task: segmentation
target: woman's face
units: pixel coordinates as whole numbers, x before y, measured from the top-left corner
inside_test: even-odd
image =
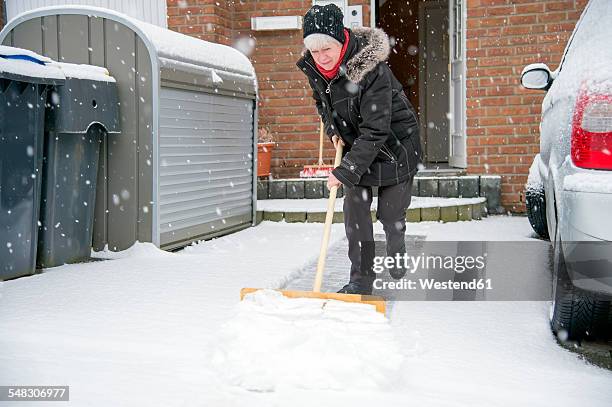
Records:
[[[318,65],[330,71],[337,63],[340,57],[342,49],[342,44],[328,43],[320,49],[309,50],[313,58]]]

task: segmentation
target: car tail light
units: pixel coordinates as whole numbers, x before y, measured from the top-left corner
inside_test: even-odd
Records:
[[[590,91],[585,85],[581,90],[576,103],[573,119],[571,142],[571,159],[575,165],[582,168],[612,170],[612,91],[603,93]]]

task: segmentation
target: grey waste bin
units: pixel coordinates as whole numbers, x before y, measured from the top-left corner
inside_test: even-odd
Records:
[[[0,46],[0,280],[5,280],[35,273],[36,248],[41,189],[41,176],[43,153],[43,137],[45,105],[48,90],[51,85],[63,83],[63,74],[57,67],[49,66],[50,60],[28,51],[10,47]]]
[[[42,178],[42,204],[41,208],[37,262],[39,267],[50,267],[87,260],[90,256],[91,251],[99,155],[101,141],[107,134],[119,133],[119,107],[116,83],[103,68],[82,65],[60,64],[66,76],[65,84],[54,89],[50,96],[45,128],[46,139]]]

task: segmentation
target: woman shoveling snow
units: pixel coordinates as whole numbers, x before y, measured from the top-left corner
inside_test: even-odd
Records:
[[[345,197],[343,207],[345,230],[349,245],[348,255],[351,262],[349,282],[338,292],[349,294],[371,294],[374,277],[370,260],[373,253],[373,226],[370,212],[373,185],[378,187],[378,206],[376,215],[383,225],[386,237],[386,249],[389,256],[405,252],[405,215],[410,203],[413,178],[422,159],[422,154],[417,117],[400,84],[386,63],[390,50],[388,37],[380,28],[347,28],[343,27],[343,14],[335,4],[323,6],[314,5],[306,14],[303,21],[303,34],[306,51],[297,64],[308,78],[318,110],[328,135],[336,148],[342,145],[345,149],[340,165],[333,170],[327,181],[328,189],[343,184]],[[392,269],[392,276],[400,278],[401,270]]]

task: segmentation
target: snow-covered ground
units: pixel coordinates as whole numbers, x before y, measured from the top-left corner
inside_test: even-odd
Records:
[[[240,303],[238,297],[240,287],[288,287],[317,257],[323,225],[264,222],[258,226],[222,238],[197,244],[177,253],[165,253],[146,243],[120,253],[103,252],[97,255],[111,260],[48,269],[43,274],[1,283],[0,287],[0,385],[70,385],[70,406],[128,406],[337,405],[494,406],[609,406],[612,402],[612,372],[589,365],[574,354],[558,346],[548,328],[548,302],[395,302],[386,318],[367,307],[308,300],[287,300],[267,290]],[[425,236],[429,240],[534,240],[527,218],[496,216],[473,222],[408,224],[408,234]],[[333,225],[331,245],[338,247],[344,239],[342,225]]]
[[[327,209],[328,199],[268,199],[257,201],[257,210],[273,212],[275,211],[288,212],[325,212]],[[412,197],[409,208],[424,208],[441,207],[482,203],[486,201],[485,197],[467,198],[450,198],[428,197]],[[335,211],[341,211],[343,207],[344,197],[335,199]],[[377,209],[378,198],[373,196],[371,208],[373,210]]]

